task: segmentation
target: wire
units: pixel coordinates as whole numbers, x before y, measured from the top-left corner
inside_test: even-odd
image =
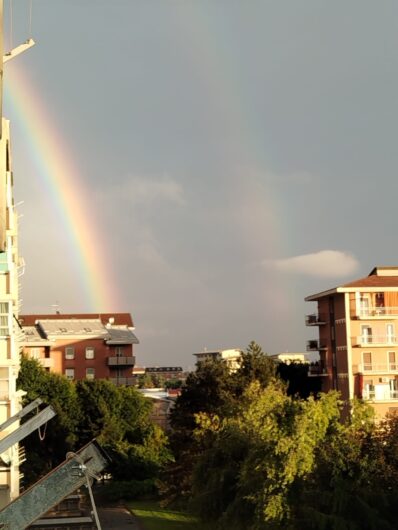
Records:
[[[44,426],[43,432],[41,432],[41,428],[39,425],[38,429],[38,432],[40,441],[43,441],[45,439],[46,433],[48,422],[46,422]]]

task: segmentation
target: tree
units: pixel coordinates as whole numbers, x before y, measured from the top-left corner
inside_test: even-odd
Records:
[[[56,416],[38,432],[34,432],[23,440],[23,444],[26,454],[26,460],[21,467],[24,474],[24,484],[29,485],[64,460],[67,452],[73,450],[78,440],[77,428],[81,416],[81,412],[74,386],[69,380],[62,376],[48,372],[41,366],[37,360],[22,357],[17,383],[17,388],[28,392],[24,397],[23,404],[27,404],[40,397],[46,405],[52,405],[56,412]]]
[[[251,341],[246,350],[242,355],[239,369],[234,374],[234,378],[236,387],[235,391],[237,395],[242,395],[250,384],[254,381],[258,381],[263,388],[267,386],[271,380],[275,379],[276,373],[276,369],[274,361],[264,353],[260,345],[258,345],[255,341]]]
[[[242,404],[237,416],[219,421],[201,416],[199,434],[207,440],[207,447],[197,462],[193,477],[193,504],[204,521],[215,523],[216,528],[258,529],[263,528],[287,528],[291,518],[290,495],[296,482],[310,473],[316,464],[316,449],[324,440],[330,426],[338,421],[339,411],[337,394],[331,393],[318,399],[296,400],[286,395],[285,387],[277,382],[271,383],[263,390],[258,381],[249,386],[243,397]]]

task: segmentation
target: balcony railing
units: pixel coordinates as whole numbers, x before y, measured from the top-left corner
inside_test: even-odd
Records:
[[[41,365],[45,368],[52,368],[54,365],[54,359],[52,358],[41,358],[37,359]]]
[[[306,325],[308,326],[312,326],[325,325],[325,319],[320,315],[313,313],[315,314],[312,314],[306,315],[305,320]]]
[[[310,364],[308,372],[308,376],[311,377],[326,376],[327,374],[327,370],[323,363],[318,361],[319,362],[312,363]]]
[[[381,307],[371,306],[372,307],[363,308],[356,310],[354,309],[351,314],[352,317],[360,319],[383,318],[398,317],[398,307],[389,306],[385,306]]]
[[[386,386],[385,390],[383,391],[378,390],[376,394],[376,390],[364,390],[362,394],[362,398],[366,400],[381,401],[393,400],[397,400],[398,398],[398,391],[392,390],[388,387]]]
[[[394,373],[398,372],[398,363],[378,364],[380,363],[363,363],[358,365],[358,371],[361,373],[383,373],[381,374],[388,373]]]
[[[121,366],[134,366],[135,364],[135,357],[133,356],[111,356],[113,357],[108,357],[108,366],[111,367],[116,366],[114,367]]]
[[[370,345],[375,346],[383,346],[394,345],[398,343],[397,337],[394,335],[361,335],[359,336],[351,337],[353,346],[361,346],[361,347]]]
[[[306,351],[318,351],[326,349],[326,346],[318,340],[308,340],[307,342]]]
[[[135,384],[135,378],[129,377],[130,378],[120,377],[118,378],[110,378],[109,381],[113,383],[116,386],[131,386]]]

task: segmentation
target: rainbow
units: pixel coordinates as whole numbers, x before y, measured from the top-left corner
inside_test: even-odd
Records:
[[[34,169],[32,177],[37,178],[42,189],[46,190],[49,197],[49,206],[54,208],[60,218],[64,233],[68,237],[73,264],[77,272],[76,285],[76,293],[79,293],[79,307],[75,310],[82,313],[84,304],[90,312],[116,311],[119,307],[119,298],[115,283],[109,277],[112,270],[106,260],[106,256],[100,251],[107,246],[100,242],[102,238],[94,218],[90,217],[91,209],[84,200],[91,195],[85,187],[84,179],[73,161],[73,154],[69,151],[67,142],[60,132],[61,127],[52,119],[41,95],[25,71],[13,64],[5,67],[6,88],[5,93],[5,103],[23,134],[26,147]]]

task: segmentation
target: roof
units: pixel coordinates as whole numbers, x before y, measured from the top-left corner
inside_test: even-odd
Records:
[[[112,345],[123,344],[138,344],[139,342],[136,336],[132,331],[132,330],[125,326],[114,326],[110,327],[106,326],[106,330],[109,336],[110,337],[106,340],[106,344]]]
[[[58,320],[50,319],[41,319],[36,322],[38,329],[48,337],[73,336],[96,337],[102,338],[108,335],[108,332],[99,319],[56,319]]]
[[[394,291],[398,290],[398,267],[382,267],[378,266],[373,268],[369,275],[359,279],[325,291],[311,295],[305,298],[306,301],[312,301],[337,293],[352,292],[363,289],[372,290],[377,290],[382,289],[385,291]]]
[[[127,314],[118,314],[113,317],[108,318],[109,314],[93,315],[62,315],[58,314],[54,315],[22,315],[20,319],[21,324],[27,338],[25,345],[32,345],[38,342],[42,345],[44,340],[55,340],[60,338],[99,339],[103,340],[109,345],[119,345],[138,344],[139,340],[133,332],[133,327],[127,323],[132,323],[131,315]],[[120,324],[121,320],[128,324]],[[34,317],[39,317],[34,320]]]
[[[81,313],[72,314],[52,313],[50,314],[25,314],[19,315],[19,320],[22,325],[34,325],[37,320],[71,320],[75,319],[79,320],[84,319],[98,319],[105,325],[114,319],[113,324],[118,325],[124,325],[130,327],[134,326],[131,314],[127,313]]]
[[[23,328],[24,337],[22,341],[24,345],[29,346],[40,345],[38,346],[52,345],[45,335],[40,334],[39,329],[35,326],[27,326]]]

